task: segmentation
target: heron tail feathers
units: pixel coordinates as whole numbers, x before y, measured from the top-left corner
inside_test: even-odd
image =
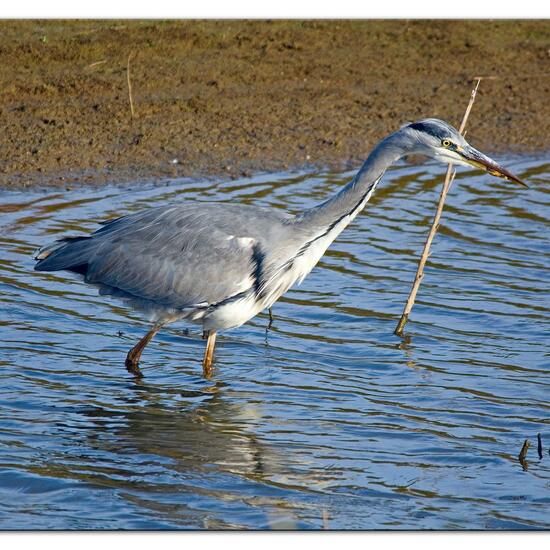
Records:
[[[78,273],[86,273],[84,268],[88,263],[87,255],[89,237],[80,236],[63,238],[41,248],[35,253],[34,258],[37,262],[34,268],[37,271],[52,271],[65,270],[74,271]]]

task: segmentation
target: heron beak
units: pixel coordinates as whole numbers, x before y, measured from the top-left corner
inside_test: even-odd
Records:
[[[483,170],[494,176],[502,178],[509,181],[514,182],[528,188],[526,184],[514,175],[491,159],[469,145],[468,147],[457,151],[460,154],[464,161],[471,165]]]

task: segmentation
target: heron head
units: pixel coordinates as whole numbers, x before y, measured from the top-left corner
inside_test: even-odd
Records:
[[[412,141],[415,152],[423,154],[445,163],[473,166],[503,179],[514,182],[526,187],[528,186],[496,162],[467,143],[463,136],[453,127],[444,121],[433,118],[429,118],[403,126],[401,131],[406,133],[408,138]]]

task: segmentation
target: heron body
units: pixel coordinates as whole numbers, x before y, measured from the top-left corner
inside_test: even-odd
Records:
[[[297,215],[286,214],[269,208],[240,204],[205,202],[192,202],[153,208],[109,221],[89,236],[67,237],[39,250],[35,257],[38,271],[66,270],[82,275],[85,282],[98,286],[101,294],[113,295],[126,301],[133,307],[148,314],[155,326],[128,354],[126,365],[135,375],[141,375],[138,365],[142,350],[162,326],[181,319],[200,324],[209,337],[203,362],[204,374],[209,376],[217,331],[240,326],[267,308],[295,284],[301,282],[313,268],[333,241],[365,206],[387,168],[404,155],[414,153],[428,154],[447,162],[465,163],[465,159],[452,156],[455,151],[441,145],[442,140],[475,157],[477,166],[484,164],[508,179],[519,180],[468,145],[457,131],[446,123],[435,119],[406,125],[379,143],[354,178],[335,195],[324,202]]]

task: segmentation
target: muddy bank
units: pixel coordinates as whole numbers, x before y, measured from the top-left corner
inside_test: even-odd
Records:
[[[255,171],[271,171],[310,165],[357,165],[377,140],[406,121],[435,115],[458,124],[465,107],[474,75],[496,75],[502,78],[483,81],[469,124],[470,141],[488,151],[547,151],[550,132],[550,22],[542,21],[109,21],[0,21],[0,186],[11,187],[152,180],[169,176],[243,176]],[[133,53],[130,72],[135,116],[131,116],[127,77],[127,59]]]

